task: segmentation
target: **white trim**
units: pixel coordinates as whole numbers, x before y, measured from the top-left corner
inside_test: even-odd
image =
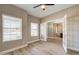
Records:
[[[69,47],[67,48],[78,52],[79,52],[79,49],[71,47]]]
[[[26,43],[29,44],[35,42],[40,41],[40,39],[36,40],[34,40]]]
[[[22,45],[18,47],[10,49],[0,52],[0,56],[1,55],[11,52],[24,47],[28,46],[28,44],[24,44],[26,45]]]
[[[39,39],[42,41],[48,41],[45,39]]]
[[[59,18],[62,20],[56,19],[52,20],[52,19],[48,21],[44,22],[45,23],[51,22],[56,23],[63,23],[64,22],[63,19],[65,18],[61,17],[63,18]]]

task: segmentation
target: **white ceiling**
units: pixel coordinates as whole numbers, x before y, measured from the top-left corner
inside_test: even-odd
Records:
[[[40,7],[36,8],[32,8],[38,4],[14,4],[14,5],[27,11],[27,13],[33,16],[42,18],[43,17],[47,16],[54,13],[66,8],[68,8],[72,6],[74,5],[72,4],[56,4],[53,6],[47,6],[46,10],[44,12]]]

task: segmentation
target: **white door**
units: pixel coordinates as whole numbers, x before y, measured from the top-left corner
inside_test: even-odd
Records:
[[[40,23],[40,39],[44,41],[47,41],[47,24],[46,23],[42,23],[41,25]]]

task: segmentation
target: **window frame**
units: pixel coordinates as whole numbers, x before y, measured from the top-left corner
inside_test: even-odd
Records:
[[[2,40],[3,42],[15,41],[15,40],[22,40],[22,19],[17,17],[14,17],[14,16],[9,16],[10,15],[2,14]],[[4,39],[4,35],[5,35],[4,32],[5,27],[4,27],[4,20],[7,20],[5,19],[6,17],[10,18],[12,21],[16,22],[16,21],[20,23],[20,25],[19,25],[20,27],[18,27],[18,28],[20,31],[17,31],[17,32],[15,31],[11,31],[10,34],[6,34],[6,36],[9,36],[9,35],[15,35],[14,37],[16,36],[16,38],[17,38],[18,35],[17,34],[20,32],[21,33],[20,36],[21,36],[21,38],[20,39],[8,39],[6,40]],[[8,27],[6,27],[7,30],[17,30],[17,27],[16,28],[8,28]],[[11,34],[11,32],[16,32],[16,34]],[[8,19],[7,19],[8,20]],[[15,20],[14,20],[15,19]],[[18,20],[19,20],[19,21]],[[16,35],[17,35],[17,36]]]
[[[39,24],[34,22],[31,22],[31,37],[35,37],[39,36]],[[32,35],[32,31],[35,31],[33,30],[37,30],[35,35]],[[35,23],[36,27],[37,25],[36,29],[33,29],[32,25],[33,27]],[[33,34],[34,34],[34,33],[33,32]]]

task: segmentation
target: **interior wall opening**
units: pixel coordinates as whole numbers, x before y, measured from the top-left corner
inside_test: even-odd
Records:
[[[48,25],[48,31],[47,29],[48,33],[48,36],[47,41],[54,42],[52,43],[57,43],[62,45],[63,39],[63,27],[62,23],[58,23],[48,22],[47,27]]]

